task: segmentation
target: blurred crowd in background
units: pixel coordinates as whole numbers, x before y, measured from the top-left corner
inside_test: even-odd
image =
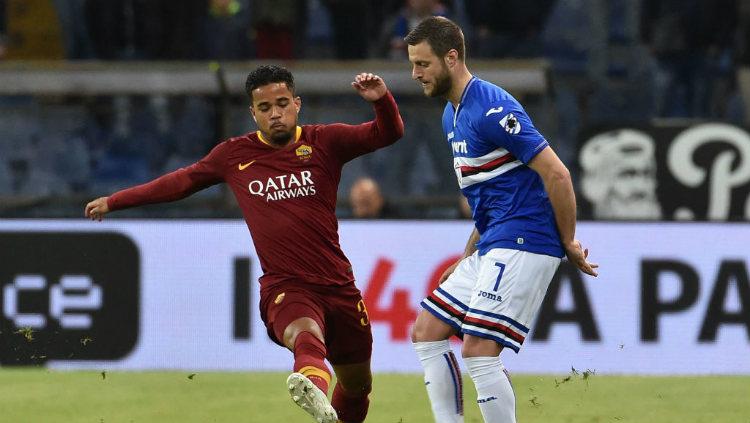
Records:
[[[195,0],[0,0],[0,62],[31,59],[121,61],[245,61],[350,60],[375,59],[402,63],[408,73],[404,35],[421,19],[434,14],[450,17],[466,30],[468,62],[483,59],[544,59],[549,64],[551,88],[547,95],[520,98],[533,120],[567,163],[573,163],[580,129],[607,122],[646,122],[660,118],[712,119],[747,126],[750,113],[750,0]],[[215,100],[206,97],[153,95],[55,98],[0,95],[0,217],[78,216],[79,200],[139,183],[198,160],[218,141]],[[455,181],[450,154],[444,143],[439,122],[441,102],[406,96],[398,98],[407,126],[406,138],[392,147],[352,163],[342,181],[340,217],[431,218],[466,218]],[[312,108],[302,115],[303,122],[341,121],[355,123],[368,119],[372,112],[354,96],[307,97],[300,93]],[[217,217],[238,215],[220,187],[198,194],[190,206],[147,208],[129,213],[133,216]],[[231,136],[253,130],[244,98],[233,100],[230,116]],[[359,214],[358,198],[380,205],[376,214]]]

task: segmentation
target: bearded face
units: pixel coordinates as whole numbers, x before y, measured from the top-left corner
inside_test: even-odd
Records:
[[[424,94],[429,97],[447,97],[452,87],[452,82],[449,70],[444,58],[436,55],[427,41],[423,41],[415,45],[408,45],[409,59],[413,66],[412,73],[412,78],[421,84]]]
[[[441,72],[435,76],[433,85],[431,89],[425,94],[431,97],[446,97],[450,91],[452,86],[452,82],[448,68],[445,63],[441,63]]]

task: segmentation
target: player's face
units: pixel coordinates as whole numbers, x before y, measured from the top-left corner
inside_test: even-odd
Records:
[[[261,86],[252,91],[252,104],[250,109],[258,128],[266,139],[277,145],[285,145],[290,141],[296,132],[299,111],[301,106],[301,99],[295,96],[283,81],[282,83],[273,83]]]
[[[421,83],[425,95],[429,97],[443,97],[447,96],[451,88],[451,77],[447,66],[444,60],[436,55],[426,40],[415,45],[408,45],[408,51],[409,59],[412,64],[412,78]]]

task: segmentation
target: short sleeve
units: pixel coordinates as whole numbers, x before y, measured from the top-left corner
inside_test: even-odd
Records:
[[[508,100],[502,100],[486,107],[481,113],[478,126],[480,136],[484,141],[506,149],[518,159],[527,164],[541,151],[549,145],[546,139],[539,133],[522,107],[516,101]]]

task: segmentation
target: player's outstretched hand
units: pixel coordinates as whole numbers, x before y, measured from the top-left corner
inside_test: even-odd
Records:
[[[355,80],[351,84],[364,99],[368,101],[373,102],[381,98],[387,92],[387,88],[382,78],[371,73],[361,73],[355,76]]]
[[[101,221],[104,215],[109,212],[107,201],[108,197],[100,197],[88,203],[85,208],[85,217],[89,218],[93,220]]]
[[[588,249],[583,249],[583,248],[579,240],[574,240],[571,244],[565,246],[567,258],[572,263],[579,269],[585,273],[594,277],[598,276],[598,272],[596,270],[599,266],[598,264],[589,262],[587,261]]]

